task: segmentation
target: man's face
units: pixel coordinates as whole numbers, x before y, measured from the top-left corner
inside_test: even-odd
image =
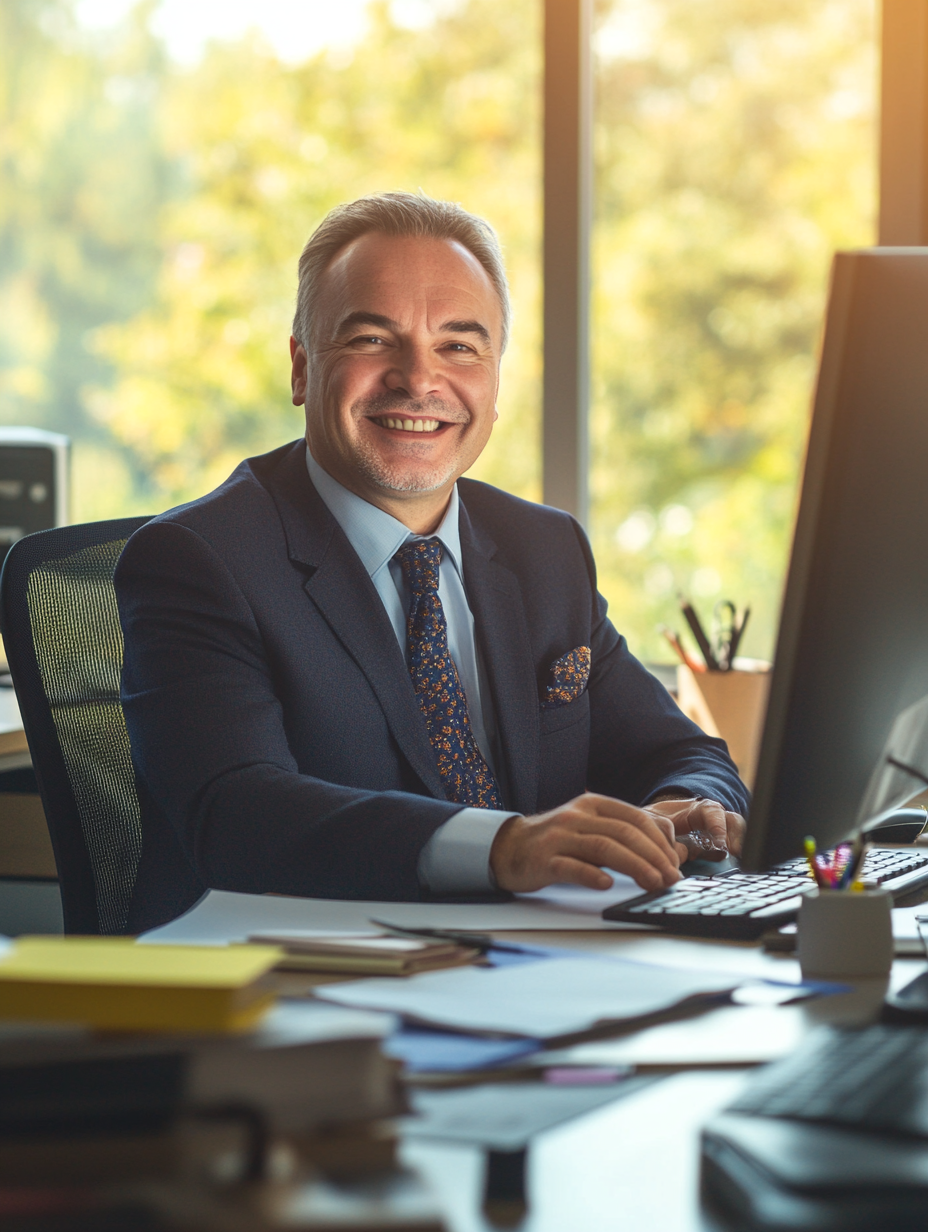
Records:
[[[293,363],[293,401],[306,407],[307,439],[314,457],[336,480],[380,507],[420,499],[429,492],[444,501],[457,478],[471,466],[486,445],[495,419],[502,318],[497,294],[485,270],[469,251],[454,241],[390,237],[370,232],[340,251],[324,274],[316,309],[312,356],[291,340]]]

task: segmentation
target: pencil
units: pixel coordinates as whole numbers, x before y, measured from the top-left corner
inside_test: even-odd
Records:
[[[827,888],[822,872],[819,868],[815,859],[816,851],[816,843],[813,837],[809,836],[804,839],[804,849],[806,858],[813,877],[817,885],[820,889]]]
[[[853,885],[861,868],[865,853],[866,845],[862,831],[857,832],[850,857],[844,870],[839,888],[846,889]]]
[[[658,630],[665,638],[677,655],[683,664],[695,672],[705,672],[705,667],[689,656],[682,644],[678,634],[664,625],[659,625]]]
[[[720,670],[718,661],[713,652],[698,616],[691,604],[684,596],[680,595],[679,600],[680,609],[689,626],[710,671],[716,671]]]

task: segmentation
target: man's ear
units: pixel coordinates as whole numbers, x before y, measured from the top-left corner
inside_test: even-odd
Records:
[[[308,360],[305,348],[291,335],[290,340],[290,352],[292,364],[291,377],[292,401],[294,405],[301,406],[305,405],[308,375]]]

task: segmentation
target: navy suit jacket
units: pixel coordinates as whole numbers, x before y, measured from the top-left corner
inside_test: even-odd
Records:
[[[123,701],[142,805],[142,852],[129,923],[132,932],[162,923],[191,906],[207,887],[257,893],[396,900],[419,898],[418,857],[429,836],[462,806],[447,800],[402,651],[374,586],[344,534],[311,484],[305,465],[304,442],[298,441],[243,463],[216,492],[155,518],[128,540],[114,578],[125,638]],[[460,480],[463,574],[498,725],[497,759],[506,807],[528,815],[550,809],[589,789],[640,804],[673,786],[744,812],[747,796],[723,743],[707,737],[679,711],[662,686],[633,658],[605,614],[586,537],[570,515],[515,498],[482,483]],[[553,662],[580,645],[593,649],[589,685],[577,699],[553,708],[541,706]]]

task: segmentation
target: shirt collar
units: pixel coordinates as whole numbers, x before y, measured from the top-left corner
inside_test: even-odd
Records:
[[[457,571],[461,573],[461,558],[459,520],[459,500],[457,486],[453,486],[447,511],[438,529],[430,536],[416,536],[396,518],[366,501],[346,488],[328,474],[315,459],[307,445],[306,464],[311,481],[325,504],[341,527],[369,575],[373,578],[391,559],[407,540],[438,537]]]

